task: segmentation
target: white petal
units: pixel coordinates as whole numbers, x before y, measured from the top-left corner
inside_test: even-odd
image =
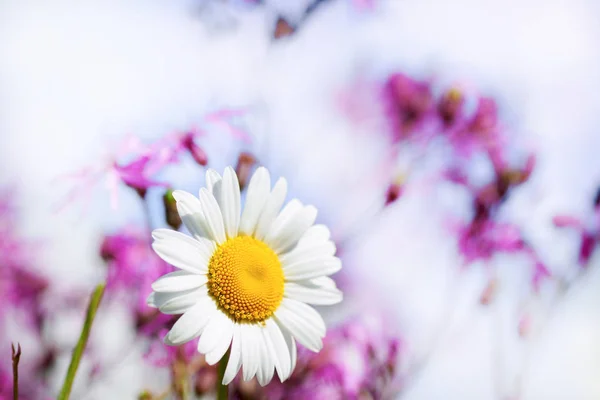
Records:
[[[164,339],[165,343],[169,345],[179,345],[189,341],[200,335],[208,322],[212,316],[217,310],[216,306],[213,300],[208,296],[201,299],[178,319]]]
[[[208,237],[206,222],[199,199],[193,195],[187,192],[179,190],[173,191],[173,196],[177,201],[176,205],[180,218],[181,216],[182,221],[192,236],[198,239],[199,238]]]
[[[241,366],[242,362],[242,352],[241,341],[242,341],[239,324],[234,324],[232,342],[229,360],[225,371],[222,383],[223,385],[227,385],[234,379],[238,372]]]
[[[313,327],[318,331],[320,336],[324,337],[326,333],[326,326],[324,321],[320,314],[312,307],[304,303],[297,301],[289,299],[283,299],[281,305],[286,309],[290,310],[293,314],[297,316],[304,321],[304,325],[309,325]]]
[[[280,178],[275,185],[264,206],[258,220],[254,234],[257,239],[262,240],[266,235],[270,229],[273,222],[276,218],[285,200],[287,192],[287,183],[284,178]]]
[[[303,345],[310,350],[317,352],[322,348],[322,339],[325,335],[325,327],[324,322],[319,314],[308,305],[290,299],[284,298],[279,308],[275,313],[276,320],[286,329]]]
[[[199,199],[206,219],[207,227],[207,231],[212,239],[216,241],[219,244],[223,243],[226,239],[222,214],[218,204],[214,196],[205,188],[201,188],[200,193],[200,197]]]
[[[325,276],[320,276],[322,277],[315,278],[308,280],[306,284],[309,286],[315,285],[316,286],[320,286],[326,288],[337,288],[337,286],[334,280],[329,277]],[[305,284],[305,283],[301,281],[297,283]]]
[[[238,179],[236,173],[231,167],[227,167],[224,174],[219,190],[219,196],[214,196],[216,197],[222,213],[226,234],[229,239],[237,236],[240,219],[240,192]]]
[[[214,194],[214,187],[217,182],[221,181],[222,178],[218,172],[211,168],[209,168],[206,172],[205,176],[206,186],[206,187],[209,191],[209,192]]]
[[[262,211],[269,196],[270,190],[270,177],[267,169],[263,167],[259,167],[253,175],[249,183],[243,212],[241,217],[239,231],[247,235],[253,235],[257,224],[258,219]]]
[[[154,308],[158,308],[158,306],[156,303],[155,292],[151,292],[146,301],[147,305],[150,307]]]
[[[156,280],[151,286],[154,291],[159,292],[176,292],[184,290],[193,289],[201,286],[207,283],[208,279],[207,275],[201,274],[192,274],[186,271],[174,271],[163,276]]]
[[[153,298],[155,306],[159,308],[160,311],[166,314],[181,314],[185,312],[197,303],[202,298],[208,295],[207,288],[204,286],[199,288],[173,293],[163,293],[155,292]]]
[[[214,347],[211,351],[207,353],[205,358],[207,363],[210,365],[216,364],[224,355],[231,344],[235,325],[231,319],[227,318],[229,323],[223,325],[221,330],[219,333],[218,340]]]
[[[257,349],[260,332],[256,327],[250,324],[241,324],[242,348],[242,363],[243,379],[246,381],[250,380],[256,373],[259,367],[259,354]]]
[[[296,246],[299,240],[309,227],[313,225],[317,215],[317,209],[312,206],[301,207],[300,209],[294,209],[294,207],[290,207],[290,211],[286,213],[288,206],[292,204],[291,201],[279,215],[274,222],[269,232],[265,238],[265,241],[278,255],[285,252]]]
[[[286,282],[284,291],[285,297],[309,304],[322,305],[329,305],[336,304],[342,301],[343,297],[342,293],[338,288],[325,287],[321,287],[314,285],[305,285],[298,283],[290,282]]]
[[[208,272],[208,265],[210,258],[216,248],[214,242],[204,238],[200,240],[192,238],[182,233],[166,229],[157,229],[152,232],[154,240],[152,246],[156,253],[166,262],[180,269],[193,273],[202,274]]]
[[[284,339],[289,352],[290,367],[288,378],[293,372],[295,368],[297,361],[297,349],[296,342],[293,336],[281,323],[275,320],[276,323],[281,332]],[[281,375],[280,378],[281,380]]]
[[[273,319],[270,318],[266,320],[266,330],[269,336],[275,364],[275,368],[279,377],[282,382],[286,380],[291,375],[291,367],[290,350],[279,327]]]
[[[294,281],[305,280],[325,275],[330,275],[338,272],[341,268],[341,260],[336,257],[331,257],[323,259],[307,260],[303,262],[284,267],[284,272],[286,281]]]
[[[309,246],[302,247],[298,246],[288,253],[282,254],[279,258],[284,268],[300,262],[317,258],[325,258],[333,256],[335,254],[336,248],[333,242],[327,241],[328,242],[323,242]]]
[[[328,241],[330,237],[330,232],[328,228],[324,225],[318,224],[320,225],[314,225],[309,228],[300,239],[297,246],[299,248],[308,247],[321,244]]]
[[[257,379],[260,385],[264,387],[266,385],[270,382],[273,376],[274,372],[274,361],[272,345],[270,339],[266,330],[263,326],[259,326],[260,336],[259,345],[258,347],[260,355],[260,360],[259,367],[257,373]]]
[[[198,351],[203,354],[207,354],[214,350],[219,343],[219,340],[222,335],[227,334],[231,335],[233,328],[233,321],[228,318],[222,311],[218,311],[213,316],[204,330],[198,343]]]

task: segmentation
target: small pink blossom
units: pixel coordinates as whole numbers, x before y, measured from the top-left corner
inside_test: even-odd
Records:
[[[150,241],[150,233],[145,230],[130,228],[126,228],[116,233],[105,236],[100,249],[101,255],[107,262],[108,271],[106,281],[107,292],[119,292],[124,293],[133,298],[134,311],[141,313],[149,310],[146,304],[146,300],[151,291],[151,283],[164,274],[171,271],[172,267],[159,258],[151,248]]]
[[[401,73],[397,73],[390,76],[387,81],[384,88],[384,103],[387,109],[387,114],[390,119],[394,142],[407,138],[412,133],[422,128],[425,122],[433,110],[434,104],[430,86],[427,82],[417,81]]]

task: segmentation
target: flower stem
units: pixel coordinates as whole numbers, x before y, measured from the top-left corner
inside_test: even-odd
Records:
[[[96,287],[90,298],[90,302],[87,309],[85,321],[78,341],[73,351],[71,360],[63,386],[57,399],[60,400],[68,400],[70,395],[74,379],[81,359],[88,340],[92,324],[104,292],[105,284],[99,284]]]
[[[21,352],[21,347],[19,343],[15,352],[14,344],[11,344],[12,354],[13,379],[13,399],[18,400],[19,396],[18,379],[18,365],[20,360]]]
[[[216,385],[217,383],[217,400],[228,400],[228,386],[222,384],[223,379],[228,361],[229,360],[230,350],[228,350],[218,364],[217,380]]]

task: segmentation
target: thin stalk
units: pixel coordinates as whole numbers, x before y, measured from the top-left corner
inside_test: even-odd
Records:
[[[77,370],[88,340],[91,328],[93,322],[104,292],[105,284],[99,284],[96,287],[90,298],[90,302],[87,309],[85,321],[78,341],[73,351],[71,360],[64,383],[57,399],[60,400],[68,400],[70,396],[71,391]]]
[[[12,358],[13,380],[13,400],[19,400],[18,375],[18,365],[20,360],[21,352],[21,347],[19,343],[15,352],[14,344],[11,344],[12,354]]]

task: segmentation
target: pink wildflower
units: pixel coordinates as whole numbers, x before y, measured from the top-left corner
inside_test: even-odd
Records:
[[[407,137],[413,132],[423,127],[424,123],[433,110],[433,100],[430,85],[426,82],[416,81],[401,73],[397,73],[390,76],[384,88],[384,100],[387,106],[387,110],[392,124],[393,139],[396,142]]]
[[[136,312],[141,313],[148,311],[146,300],[151,291],[151,283],[161,276],[173,269],[158,257],[150,247],[150,232],[133,228],[128,228],[114,234],[105,236],[101,246],[101,255],[108,262],[107,291],[116,291],[133,297]]]

